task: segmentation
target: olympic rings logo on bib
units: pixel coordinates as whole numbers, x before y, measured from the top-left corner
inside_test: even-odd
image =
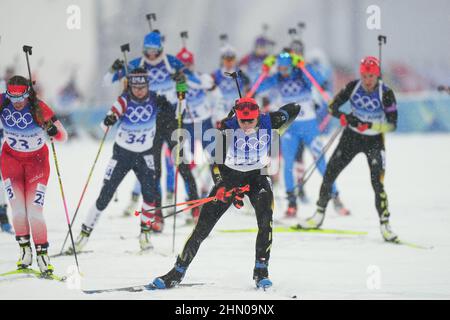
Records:
[[[20,129],[24,129],[30,124],[33,122],[33,118],[31,114],[31,113],[28,112],[22,115],[20,112],[16,111],[12,112],[8,109],[4,109],[2,115],[3,119],[4,119],[6,124],[10,127],[16,126]]]
[[[148,70],[148,74],[150,81],[149,81],[150,83],[157,82],[163,82],[167,79],[168,75],[168,73],[166,69],[152,68]]]
[[[189,100],[194,98],[198,95],[201,90],[200,89],[196,89],[190,88],[189,89],[186,95],[186,99],[190,99]]]
[[[137,123],[140,121],[145,122],[149,121],[152,115],[153,109],[151,105],[146,105],[145,107],[141,106],[134,107],[130,106],[127,107],[127,111],[125,115],[129,120],[129,121],[133,123]]]
[[[377,99],[373,99],[367,96],[363,96],[363,97],[357,93],[355,93],[351,99],[354,104],[359,108],[369,111],[374,111],[380,108],[380,101]]]
[[[239,150],[244,151],[247,146],[249,150],[255,150],[259,151],[263,150],[270,141],[270,136],[267,134],[263,134],[259,139],[255,137],[251,137],[246,142],[244,138],[241,138],[237,139],[235,143],[235,147]]]
[[[293,81],[289,81],[289,82],[284,83],[280,90],[282,95],[285,96],[291,96],[300,93],[301,89],[299,84]]]
[[[224,79],[219,85],[220,89],[224,91],[230,91],[235,90],[235,84],[234,80]]]

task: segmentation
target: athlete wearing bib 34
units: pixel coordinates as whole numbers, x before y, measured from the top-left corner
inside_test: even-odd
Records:
[[[48,155],[48,149],[46,143],[47,135],[58,141],[65,141],[68,137],[62,125],[56,118],[52,110],[44,102],[37,99],[34,92],[29,86],[29,80],[21,76],[14,76],[8,81],[6,94],[0,96],[1,119],[4,129],[5,141],[2,147],[1,160],[1,169],[6,193],[12,208],[13,223],[20,249],[20,257],[17,263],[18,268],[29,268],[32,263],[32,251],[30,241],[30,231],[36,250],[38,267],[43,274],[51,274],[53,269],[48,256],[47,228],[43,215],[44,200],[50,171]]]
[[[170,288],[181,282],[188,267],[194,258],[201,244],[206,238],[220,218],[232,204],[239,209],[244,205],[243,199],[246,194],[255,210],[258,227],[254,270],[253,275],[257,287],[265,288],[273,285],[268,277],[268,264],[270,256],[272,241],[273,194],[271,181],[265,170],[270,162],[272,141],[277,137],[273,131],[284,132],[298,115],[301,107],[297,104],[289,104],[284,106],[277,111],[265,114],[260,112],[255,100],[250,98],[242,98],[237,101],[234,107],[236,115],[222,121],[219,128],[221,133],[216,139],[216,162],[212,168],[215,185],[208,196],[217,198],[203,205],[198,222],[177,259],[174,268],[165,275],[155,279],[152,284],[159,289]],[[223,152],[217,149],[221,144],[224,148]],[[223,140],[222,144],[217,141],[221,136]]]
[[[178,127],[175,117],[175,111],[171,103],[163,96],[157,94],[148,88],[148,72],[142,68],[137,68],[128,74],[128,89],[115,102],[104,120],[104,126],[112,126],[120,119],[113,149],[113,156],[108,165],[104,178],[104,183],[99,196],[88,214],[76,243],[76,250],[80,251],[86,244],[91,233],[101,214],[110,202],[117,188],[129,171],[133,170],[142,187],[143,200],[141,219],[141,230],[139,240],[141,249],[146,250],[152,248],[150,241],[150,230],[161,231],[163,227],[162,220],[154,214],[146,211],[155,207],[158,194],[158,187],[156,169],[156,163],[162,147],[163,140],[168,141],[170,149],[176,145],[171,139],[172,132]],[[193,181],[192,174],[183,162],[179,167],[181,175],[188,181]],[[150,224],[150,218],[157,219],[154,223]]]
[[[387,241],[396,241],[398,237],[391,229],[389,223],[390,214],[388,208],[388,202],[386,193],[384,189],[385,159],[385,153],[384,134],[395,130],[397,125],[397,114],[396,101],[393,91],[379,80],[380,70],[378,59],[374,57],[366,57],[361,61],[360,68],[361,79],[352,81],[342,90],[336,96],[329,106],[329,112],[335,117],[340,119],[341,125],[345,128],[339,143],[328,164],[321,187],[316,212],[313,216],[300,224],[303,228],[319,228],[323,222],[327,205],[331,195],[331,185],[342,171],[358,153],[362,152],[366,155],[370,171],[371,181],[375,194],[375,204],[379,216],[382,236]],[[349,115],[338,110],[346,101],[350,101],[352,111]]]

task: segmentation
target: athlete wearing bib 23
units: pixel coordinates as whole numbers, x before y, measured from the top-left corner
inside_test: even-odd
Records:
[[[29,80],[21,76],[14,76],[8,81],[6,94],[0,94],[0,118],[4,128],[5,141],[2,146],[1,161],[1,170],[4,181],[4,186],[12,211],[13,223],[20,249],[20,257],[17,263],[18,269],[24,269],[30,267],[32,263],[32,251],[30,241],[30,232],[36,249],[38,267],[45,276],[52,273],[53,269],[48,256],[48,244],[46,224],[43,215],[44,200],[50,171],[48,155],[48,149],[46,143],[47,135],[58,141],[65,141],[68,137],[62,125],[56,118],[52,110],[42,101],[37,99],[34,91],[29,85]]]
[[[234,107],[235,115],[222,121],[220,126],[221,136],[216,137],[216,162],[212,168],[215,185],[208,196],[216,199],[203,205],[198,222],[177,259],[174,268],[164,275],[155,279],[151,284],[159,289],[170,288],[181,282],[188,267],[194,258],[201,244],[206,238],[220,218],[232,204],[239,209],[244,205],[243,199],[246,194],[255,210],[258,227],[256,246],[255,262],[253,276],[257,287],[268,288],[273,284],[268,277],[268,266],[272,243],[273,190],[270,178],[265,171],[270,161],[271,145],[271,139],[277,138],[271,133],[276,130],[283,132],[293,121],[297,116],[300,110],[300,105],[292,103],[284,106],[277,111],[266,114],[261,114],[255,100],[251,98],[242,98],[237,101]],[[220,144],[224,149],[221,156],[217,156],[220,152]],[[217,142],[220,137],[224,138],[221,144]]]

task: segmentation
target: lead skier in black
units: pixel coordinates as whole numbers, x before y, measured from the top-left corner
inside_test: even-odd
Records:
[[[275,132],[283,133],[294,120],[300,111],[300,105],[292,103],[281,107],[277,112],[260,113],[259,107],[253,98],[242,98],[236,101],[234,108],[234,115],[221,121],[219,128],[220,135],[216,135],[215,156],[212,172],[215,185],[208,196],[215,197],[213,201],[206,203],[201,210],[198,222],[186,243],[182,252],[177,258],[175,265],[168,273],[155,279],[150,285],[155,288],[162,289],[174,287],[181,282],[188,267],[194,258],[202,242],[209,234],[217,222],[232,204],[239,209],[243,206],[243,199],[246,194],[255,210],[258,227],[258,232],[256,242],[256,252],[253,278],[258,288],[266,288],[273,285],[268,276],[268,266],[272,242],[272,230],[273,198],[272,183],[266,170],[270,163],[272,150],[279,141],[279,136]]]

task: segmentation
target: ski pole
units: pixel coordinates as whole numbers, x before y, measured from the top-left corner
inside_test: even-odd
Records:
[[[86,191],[93,173],[95,167],[100,154],[103,147],[104,142],[109,131],[110,127],[108,126],[103,136],[93,164],[89,172],[87,180],[84,186],[79,200],[74,214],[72,218],[71,227],[72,227],[74,223],[77,216],[78,211],[80,207]],[[69,233],[67,233],[65,239],[61,248],[60,254],[62,254],[69,235]]]
[[[382,77],[381,75],[381,71],[382,53],[382,45],[385,44],[386,44],[387,37],[383,35],[379,35],[378,37],[379,53],[379,60],[380,74],[380,78]]]
[[[304,61],[300,61],[296,66],[296,67],[300,68],[305,75],[311,82],[313,85],[318,91],[326,103],[327,103],[332,99],[329,95],[320,85],[307,69],[304,64]],[[322,133],[330,121],[332,116],[328,113],[319,125],[319,129]]]
[[[212,197],[208,197],[210,198],[205,198],[192,200],[180,203],[162,206],[149,209],[141,211],[136,210],[134,214],[136,216],[140,215],[143,211],[147,212],[151,212],[169,208],[171,208],[184,205],[190,205],[206,199],[214,198]]]
[[[238,79],[239,75],[241,71],[239,70],[236,71],[231,73],[227,72],[224,72],[224,74],[228,76],[233,78],[235,81],[236,85],[239,95],[240,98],[242,98],[241,90],[240,87]]]
[[[340,126],[334,133],[327,143],[323,148],[321,154],[315,160],[305,171],[305,176],[302,180],[302,185],[304,186],[311,176],[317,166],[318,163],[328,150],[337,137],[341,132],[344,128],[345,127]]]
[[[185,202],[175,204],[152,208],[147,210],[143,210],[146,212],[150,212],[168,208],[170,208],[183,205],[189,205],[193,204],[207,200],[212,200],[216,197],[207,197],[205,198],[198,199],[194,200],[190,200]],[[238,188],[237,187],[237,191],[242,192],[250,191],[249,190],[249,185],[246,185],[246,186]],[[135,210],[135,215],[137,216],[143,212],[141,211]],[[236,187],[227,193],[234,191],[236,191]]]
[[[214,197],[210,197],[197,200],[197,202],[188,206],[188,207],[179,210],[175,212],[169,214],[165,216],[162,217],[165,218],[172,216],[176,216],[179,213],[183,212],[188,211],[201,205],[203,205],[209,202],[217,200],[215,196]],[[246,186],[235,188],[234,188],[226,192],[226,197],[230,197],[233,193],[244,193],[249,191],[250,190],[250,186],[248,185],[244,185]],[[151,224],[150,220],[147,224]],[[146,212],[150,211],[151,210],[146,210]]]
[[[73,248],[75,252],[75,246],[68,212],[67,205],[64,192],[61,178],[57,158],[53,138],[50,139],[56,169],[62,198],[65,211],[66,218],[69,231]],[[33,83],[31,76],[31,70],[29,60],[29,55],[32,55],[32,46],[23,45],[23,51],[25,52],[28,72],[31,91],[34,92]],[[80,273],[79,265],[76,253],[74,254],[76,265],[77,265],[78,273]]]
[[[127,57],[126,52],[130,52],[130,48],[129,43],[125,43],[127,44],[120,45],[122,46],[120,47],[124,57],[124,61],[126,76],[128,73],[128,61]]]
[[[152,22],[153,21],[151,20],[156,21],[156,14],[154,13],[148,13],[150,14],[146,14],[146,18],[148,22],[150,31],[151,32],[153,31]]]
[[[185,101],[186,83],[184,86],[177,84],[177,96],[179,101],[178,104],[178,110],[177,121],[178,125],[177,136],[177,145],[175,163],[175,179],[174,184],[175,182],[174,189],[174,206],[177,202],[178,181],[180,150],[180,132],[182,124],[182,120],[181,113],[182,105]],[[175,248],[176,223],[176,215],[174,216],[173,225],[172,248],[172,253],[174,252]]]
[[[80,270],[76,252],[75,247],[75,245],[72,231],[71,224],[68,212],[67,203],[65,197],[62,181],[60,173],[59,168],[56,152],[53,140],[53,138],[51,138],[51,144],[55,166],[57,174],[60,190],[63,202],[66,218],[67,223],[71,240],[73,251],[74,249],[74,255],[78,271],[79,275],[80,274]]]
[[[270,73],[266,70],[263,70],[262,72],[257,79],[250,90],[246,95],[247,99],[248,98],[254,97],[253,96],[263,81],[268,75]]]
[[[123,82],[124,90],[127,90],[128,85],[128,81],[127,76],[129,72],[128,65],[128,61],[126,52],[129,52],[130,50],[129,43],[127,43],[120,46],[121,51],[123,54],[124,60],[125,76]],[[117,192],[115,195],[115,202],[117,198]]]

